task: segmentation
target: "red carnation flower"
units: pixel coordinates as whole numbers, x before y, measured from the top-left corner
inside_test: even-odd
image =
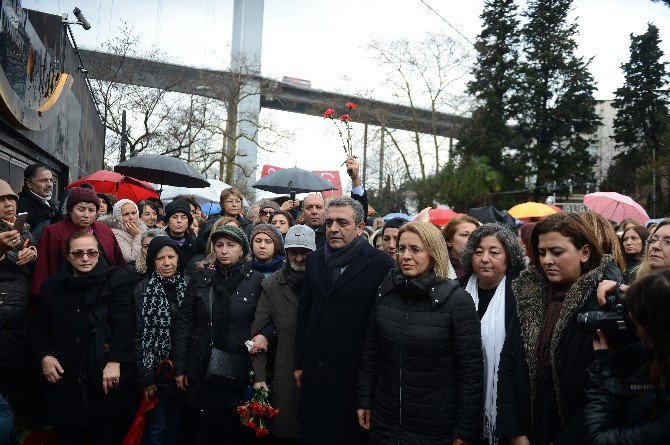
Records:
[[[344,114],[338,119],[343,122],[348,122],[352,121],[352,120],[349,114]]]
[[[246,406],[244,405],[240,405],[237,409],[237,414],[241,417],[243,417],[247,415],[248,411]]]
[[[332,114],[333,114],[335,110],[331,108],[330,108],[326,110],[324,114],[324,118],[330,118]]]
[[[267,428],[263,427],[262,428],[258,428],[256,431],[256,437],[264,437],[268,435],[269,434],[269,430]]]
[[[267,414],[269,418],[272,418],[279,413],[279,410],[274,408],[269,407],[268,410]]]
[[[352,102],[347,102],[345,105],[347,109],[353,110],[357,108],[356,104],[355,104]]]

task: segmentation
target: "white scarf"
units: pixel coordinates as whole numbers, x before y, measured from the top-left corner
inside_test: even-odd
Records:
[[[491,445],[497,443],[495,436],[496,414],[497,416],[496,401],[499,361],[506,334],[505,325],[505,291],[506,277],[503,277],[496,290],[481,321],[481,330],[485,369],[485,382],[484,433]],[[478,280],[475,274],[472,274],[466,286],[466,290],[472,297],[477,310],[479,301],[478,292]]]

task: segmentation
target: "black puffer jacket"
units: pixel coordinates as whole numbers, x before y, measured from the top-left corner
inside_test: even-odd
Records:
[[[0,262],[0,368],[17,368],[27,366],[31,361],[29,342],[26,324],[26,311],[29,295],[30,280],[34,262],[21,266],[17,265],[19,246],[6,253]],[[34,241],[27,229],[22,233],[21,245],[26,238]],[[5,231],[4,228],[9,229],[0,222],[0,231]]]
[[[589,370],[590,386],[587,391],[584,412],[583,432],[586,443],[594,445],[631,445],[635,444],[656,445],[667,444],[670,438],[670,388],[666,385],[660,392],[660,399],[655,392],[643,367],[647,354],[640,342],[620,350],[606,351],[598,351],[597,356]],[[623,395],[624,387],[626,392],[631,391],[635,394]]]
[[[357,407],[371,409],[371,442],[383,444],[451,444],[456,437],[470,441],[481,437],[483,401],[483,356],[479,321],[472,299],[455,280],[437,284],[434,273],[423,279],[407,280],[398,270],[392,270],[380,286],[379,298],[375,301],[367,331],[357,390]]]

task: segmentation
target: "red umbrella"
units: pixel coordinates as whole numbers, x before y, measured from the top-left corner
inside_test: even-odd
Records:
[[[140,403],[135,418],[121,444],[122,445],[139,445],[141,444],[143,432],[146,421],[146,416],[149,411],[154,408],[158,401],[157,397],[153,397],[148,402],[145,397],[141,397]]]
[[[459,215],[459,214],[450,209],[444,208],[439,208],[435,209],[431,209],[428,211],[430,222],[434,225],[440,228],[447,224],[450,220]]]
[[[152,197],[159,198],[159,194],[150,183],[114,172],[106,170],[101,170],[89,175],[81,178],[65,187],[67,189],[79,186],[85,182],[91,184],[97,193],[113,194],[117,199],[127,198],[135,202]]]

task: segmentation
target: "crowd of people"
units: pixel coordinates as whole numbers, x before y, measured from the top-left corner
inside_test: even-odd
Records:
[[[193,196],[179,196],[165,205],[157,198],[135,202],[95,192],[87,184],[69,189],[59,203],[53,197],[53,173],[43,165],[28,166],[20,194],[0,179],[0,445],[15,443],[18,426],[51,425],[60,444],[120,444],[131,426],[140,400],[155,401],[142,430],[142,444],[245,444],[263,442],[282,444],[663,444],[670,433],[670,218],[648,228],[632,220],[616,225],[594,212],[560,213],[515,226],[462,215],[437,228],[422,211],[415,221],[369,219],[367,197],[354,158],[346,160],[353,184],[351,195],[326,199],[313,192],[300,201],[263,201],[244,209],[244,196],[234,187],[220,193],[221,213],[206,216]],[[270,422],[270,438],[258,438],[240,422],[237,408],[254,388],[266,388],[278,413]]]

